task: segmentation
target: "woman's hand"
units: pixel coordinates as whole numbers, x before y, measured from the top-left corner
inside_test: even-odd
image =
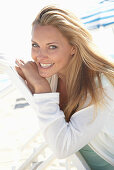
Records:
[[[25,64],[23,60],[16,60],[16,65],[17,63],[18,67],[17,66],[15,67],[17,72],[18,72],[18,73],[25,81],[25,82],[30,90],[33,94],[36,93],[46,93],[51,92],[51,89],[49,84],[47,80],[39,75],[38,68],[35,62],[31,61],[30,61],[26,63]]]

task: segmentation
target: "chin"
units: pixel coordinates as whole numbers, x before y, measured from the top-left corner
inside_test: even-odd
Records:
[[[46,78],[48,78],[54,75],[55,74],[48,74],[44,73],[46,74],[40,73],[39,73],[41,77]]]

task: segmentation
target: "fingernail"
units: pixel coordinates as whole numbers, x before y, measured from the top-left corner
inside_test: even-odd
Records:
[[[18,60],[16,58],[15,63],[16,64],[17,64]]]

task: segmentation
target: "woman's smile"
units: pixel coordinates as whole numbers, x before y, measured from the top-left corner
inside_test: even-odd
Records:
[[[47,64],[39,63],[40,67],[44,69],[47,69],[53,66],[54,64],[55,63],[51,64]]]
[[[66,67],[67,67],[72,57],[73,52],[74,53],[73,49],[74,50],[73,46],[71,46],[66,38],[62,34],[58,29],[53,26],[48,25],[46,26],[36,25],[33,27],[32,34],[32,57],[35,62],[36,62],[40,76],[47,78],[55,74],[62,74],[64,75],[66,71]]]

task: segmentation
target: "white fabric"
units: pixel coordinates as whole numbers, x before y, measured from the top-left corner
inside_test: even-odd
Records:
[[[106,97],[107,103],[107,104],[97,110],[97,115],[94,121],[93,122],[94,109],[94,105],[92,105],[81,110],[72,115],[72,116],[69,123],[65,122],[65,117],[63,111],[60,110],[59,105],[59,93],[55,92],[51,93],[34,94],[34,99],[36,106],[36,111],[40,126],[43,131],[43,132],[45,139],[54,152],[58,158],[64,158],[78,151],[87,144],[104,159],[106,160],[113,165],[114,165],[114,111],[114,90],[107,80],[103,80],[104,82],[104,88],[106,93],[110,98]],[[54,77],[54,80],[52,79],[50,83],[51,83],[51,87],[53,88],[53,81],[58,77]]]
[[[58,79],[57,74],[48,79],[53,93],[35,94],[33,97],[32,95],[27,87],[23,81],[15,71],[13,66],[6,62],[4,58],[0,56],[0,69],[4,72],[6,71],[9,76],[14,83],[21,91],[29,103],[34,109],[36,111],[41,129],[43,130],[44,136],[46,140],[56,155],[56,156],[60,158],[64,158],[77,151],[87,144],[104,159],[113,165],[114,165],[114,90],[111,86],[107,80],[103,79],[104,88],[107,94],[110,98],[106,97],[107,105],[102,108],[99,108],[96,119],[92,123],[94,111],[94,105],[90,106],[79,111],[74,114],[71,118],[69,124],[65,120],[64,112],[60,110],[59,105],[59,93],[56,93]],[[89,99],[89,95],[86,103],[87,104]]]

